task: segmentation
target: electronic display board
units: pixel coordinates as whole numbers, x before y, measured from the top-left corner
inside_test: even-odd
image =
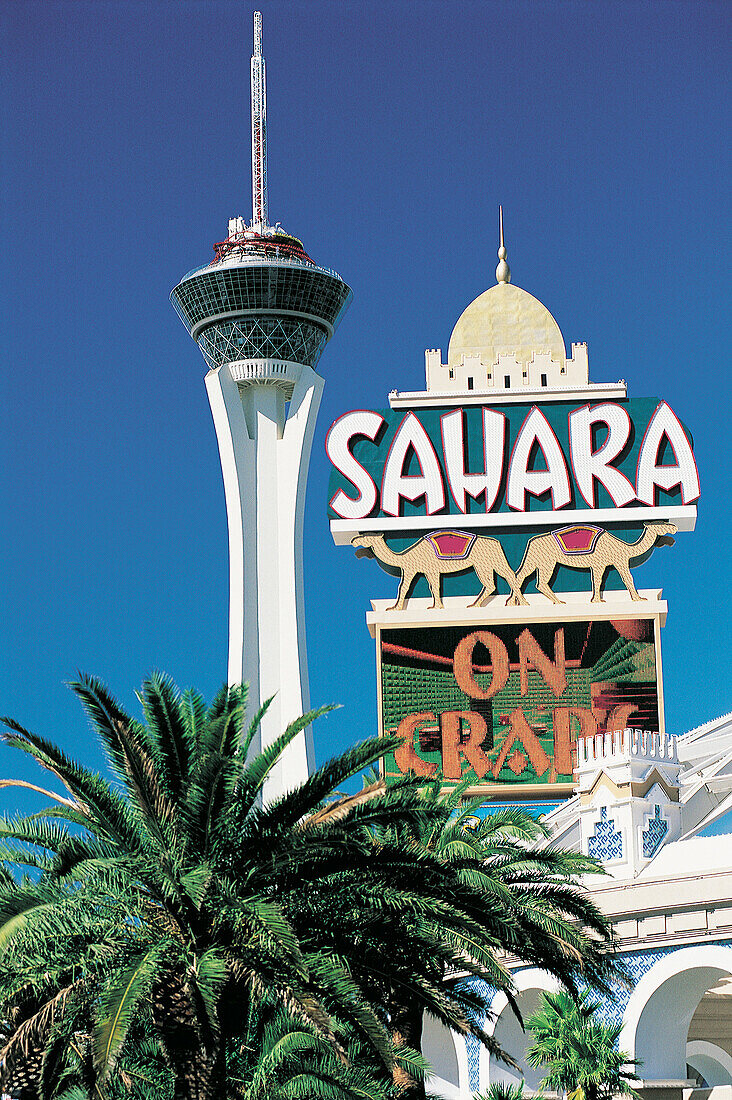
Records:
[[[576,738],[632,727],[663,732],[663,709],[659,655],[659,618],[648,618],[454,625],[379,627],[377,631],[380,730],[385,734],[399,734],[403,743],[382,762],[388,779],[411,771],[427,777],[441,773],[447,782],[469,779],[477,792],[488,788],[521,797],[570,789]]]

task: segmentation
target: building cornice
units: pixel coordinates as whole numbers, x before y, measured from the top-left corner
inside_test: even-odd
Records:
[[[524,404],[528,401],[538,401],[542,403],[569,401],[588,401],[623,400],[627,398],[627,386],[620,383],[594,383],[588,386],[568,387],[561,389],[526,388],[506,390],[460,391],[392,391],[389,395],[389,403],[392,409],[411,408],[446,407],[452,406]]]

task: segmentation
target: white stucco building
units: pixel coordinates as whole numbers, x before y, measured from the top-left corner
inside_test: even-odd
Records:
[[[727,715],[672,739],[644,738],[631,729],[609,742],[581,746],[577,793],[545,818],[555,844],[597,855],[609,874],[586,883],[595,901],[614,922],[621,955],[633,979],[630,988],[618,984],[613,998],[604,1000],[604,1018],[622,1024],[621,1048],[641,1063],[638,1073],[642,1095],[665,1097],[686,1095],[696,1086],[715,1088],[723,1097],[732,1083],[732,715]],[[465,1098],[496,1080],[517,1081],[522,1075],[489,1059],[475,1042],[463,1043],[433,1025],[427,1029],[426,1055],[433,1060],[437,1077],[432,1082],[446,1097]],[[521,1064],[528,1089],[537,1089],[541,1075],[521,1059],[528,1041],[502,994],[497,995],[492,1006],[497,1017],[487,1022],[488,1029]],[[542,991],[554,991],[558,984],[547,973],[517,964],[515,973],[520,1011],[527,1017],[539,1007]]]

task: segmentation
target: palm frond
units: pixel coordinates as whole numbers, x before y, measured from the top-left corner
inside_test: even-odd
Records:
[[[192,968],[192,976],[198,996],[206,1014],[209,1031],[216,1036],[220,1029],[218,1014],[218,1006],[219,996],[229,974],[229,965],[224,953],[219,948],[210,948],[194,960]]]
[[[193,746],[198,746],[204,731],[206,722],[206,705],[203,697],[199,692],[189,688],[182,692],[180,698],[180,710],[186,726],[186,739]]]
[[[94,1055],[100,1078],[102,1082],[114,1067],[134,1019],[139,1004],[149,993],[156,975],[160,958],[163,952],[163,945],[157,943],[140,955],[103,996],[100,1023],[96,1029],[94,1040]]]
[[[235,758],[240,752],[243,736],[243,724],[248,694],[247,685],[224,685],[210,707],[206,717],[206,722],[200,729],[198,748],[199,754],[216,753]],[[262,709],[261,713],[266,712],[269,700]]]
[[[250,761],[242,772],[239,782],[239,790],[242,807],[245,809],[252,805],[259,795],[265,781],[287,746],[295,739],[300,732],[332,708],[325,706],[304,715],[289,724],[285,731],[260,753]]]
[[[82,675],[79,680],[71,683],[71,688],[80,699],[89,717],[100,736],[120,777],[129,789],[134,805],[142,817],[148,830],[164,849],[170,840],[166,826],[174,821],[174,807],[163,782],[165,765],[156,740],[150,729],[131,718],[121,709],[103,684],[94,677]]]
[[[387,1029],[351,974],[344,960],[334,956],[316,952],[308,957],[308,965],[311,979],[332,998],[338,1006],[338,1014],[347,1019],[365,1036],[371,1047],[380,1057],[385,1067],[389,1069],[393,1066],[394,1054]]]
[[[159,672],[154,672],[143,684],[141,695],[142,706],[148,729],[156,744],[157,764],[163,787],[170,798],[176,800],[186,788],[190,771],[192,750],[195,744],[194,735],[188,723],[180,695],[171,678]],[[188,706],[194,699],[189,696]]]
[[[1,722],[14,732],[3,734],[3,739],[9,746],[17,748],[34,757],[41,766],[55,774],[75,799],[79,821],[88,827],[92,827],[129,847],[139,848],[141,843],[138,826],[133,813],[125,799],[112,788],[110,784],[96,773],[75,762],[50,741],[25,729],[10,718],[0,718]]]
[[[372,738],[334,758],[319,768],[294,790],[287,793],[266,809],[266,820],[270,827],[291,826],[315,811],[326,797],[350,776],[357,774],[380,758],[385,752],[399,744],[400,739],[390,739]],[[310,716],[310,721],[334,708],[325,706]],[[306,820],[303,824],[307,828],[312,820]]]

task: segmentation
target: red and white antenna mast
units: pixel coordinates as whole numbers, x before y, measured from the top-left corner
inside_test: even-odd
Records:
[[[251,120],[252,142],[252,191],[253,205],[252,228],[262,234],[267,229],[267,166],[266,143],[266,76],[265,61],[262,55],[262,12],[254,11],[254,51],[251,60]]]

